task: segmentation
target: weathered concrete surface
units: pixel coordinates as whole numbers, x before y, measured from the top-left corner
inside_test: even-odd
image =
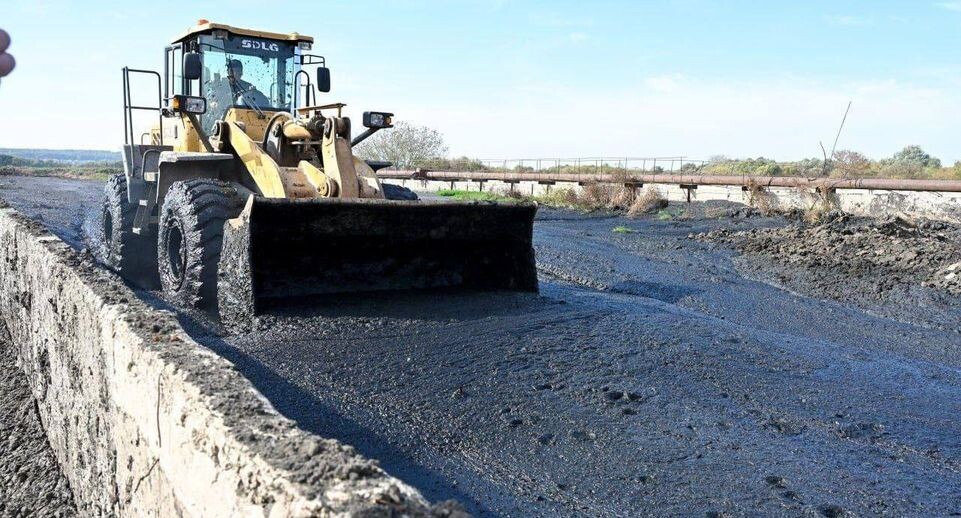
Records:
[[[83,515],[165,516],[323,516],[361,513],[422,515],[450,513],[453,507],[431,508],[414,489],[386,475],[375,463],[360,456],[350,447],[303,432],[277,412],[227,361],[197,344],[181,329],[172,316],[147,308],[119,281],[46,231],[8,208],[0,208],[0,318],[9,330],[18,363],[27,376],[53,451],[73,489],[78,509]]]
[[[831,201],[838,208],[851,214],[876,217],[897,216],[922,217],[957,222],[961,222],[961,193],[916,192],[858,189],[847,189],[834,192],[831,196]],[[811,190],[777,187],[752,192],[743,189],[739,186],[701,186],[689,190],[677,185],[653,185],[668,201],[699,201],[722,200],[757,206],[759,203],[782,210],[799,209],[804,210],[818,203],[820,199],[819,195]],[[497,181],[485,181],[481,182],[461,181],[456,182],[427,180],[389,180],[388,182],[416,190],[431,192],[448,189],[505,193],[513,190],[527,196],[541,196],[557,190],[571,190],[578,191],[583,187],[575,183],[558,182],[553,184],[545,184],[534,182],[520,182],[513,184]]]

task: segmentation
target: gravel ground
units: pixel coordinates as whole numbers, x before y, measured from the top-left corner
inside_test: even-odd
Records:
[[[862,282],[840,272],[832,277],[838,293],[853,292],[852,298],[796,289],[774,280],[785,266],[759,249],[739,256],[734,245],[688,238],[725,231],[725,235],[790,235],[791,222],[724,203],[704,203],[636,220],[542,209],[534,232],[541,280],[541,294],[406,294],[337,298],[269,314],[254,334],[221,337],[213,324],[181,314],[193,336],[233,361],[279,410],[310,431],[347,442],[436,501],[454,497],[480,516],[799,515],[943,516],[961,514],[961,340],[958,308],[935,298],[942,288],[917,286],[911,277],[895,283],[886,303],[863,304],[861,292],[878,273],[865,269]],[[87,199],[91,186],[67,182],[61,204]],[[904,284],[931,297],[928,308],[898,299]],[[29,197],[9,199],[29,215],[44,214]],[[867,244],[886,245],[890,236],[880,233]],[[83,220],[59,227],[66,232],[85,227]],[[18,193],[30,193],[32,180],[24,180]],[[817,273],[816,266],[795,269]],[[900,308],[896,319],[885,313]]]
[[[5,329],[0,328],[0,516],[20,517],[43,516],[67,517],[77,515],[68,483],[61,473],[45,434],[25,377],[13,360],[14,356]]]

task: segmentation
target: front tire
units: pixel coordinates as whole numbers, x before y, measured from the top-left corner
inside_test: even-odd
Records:
[[[216,307],[217,295],[217,272],[222,246],[224,224],[226,220],[238,216],[242,207],[242,200],[235,188],[228,183],[209,179],[196,179],[174,183],[167,192],[160,214],[157,245],[158,269],[162,288],[168,298],[187,307],[211,309]]]
[[[101,225],[99,230],[97,252],[98,260],[125,278],[146,288],[152,288],[157,284],[156,273],[156,247],[148,236],[133,234],[133,228],[137,205],[128,201],[128,189],[125,174],[117,174],[109,178],[105,186]]]

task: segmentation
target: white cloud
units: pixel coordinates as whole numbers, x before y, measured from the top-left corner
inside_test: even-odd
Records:
[[[650,89],[656,92],[667,93],[674,91],[677,87],[678,76],[658,76],[654,77],[650,77],[644,80],[644,84]]]
[[[865,26],[872,25],[874,22],[873,18],[860,16],[842,15],[825,15],[825,20],[832,25],[847,26]]]
[[[562,17],[555,13],[533,13],[530,17],[533,22],[537,25],[545,27],[562,28],[589,27],[593,27],[593,20],[589,18],[577,17]]]
[[[886,80],[839,84],[790,78],[736,82],[686,79],[675,75],[645,79],[641,88],[617,88],[588,92],[550,84],[498,93],[471,103],[426,103],[399,98],[386,101],[387,106],[404,106],[404,118],[436,128],[445,134],[453,154],[489,158],[575,156],[685,156],[698,159],[720,154],[744,157],[761,155],[781,159],[797,159],[820,155],[819,141],[832,141],[849,99],[854,105],[838,146],[843,149],[854,149],[875,157],[889,156],[905,145],[916,143],[948,163],[961,159],[954,129],[961,114],[961,97],[952,89],[933,88]]]
[[[33,0],[35,1],[21,3],[20,7],[22,12],[29,15],[38,16],[45,16],[49,14],[54,7],[49,1],[41,0]]]
[[[886,79],[840,82],[793,77],[748,77],[738,80],[669,74],[649,76],[630,83],[598,80],[589,87],[578,87],[536,77],[514,78],[495,88],[477,88],[475,75],[450,75],[439,87],[433,77],[395,89],[369,82],[369,75],[346,69],[339,72],[334,99],[349,102],[348,113],[356,122],[364,109],[392,110],[399,119],[436,128],[446,136],[452,154],[488,158],[575,156],[685,156],[698,159],[721,154],[734,157],[767,156],[783,160],[821,155],[818,141],[832,142],[848,101],[855,103],[838,146],[878,157],[889,156],[907,144],[919,144],[946,163],[961,159],[957,138],[957,121],[961,119],[961,72],[953,67],[918,70],[913,83]],[[71,82],[29,83],[24,75],[14,74],[0,83],[0,143],[5,147],[40,147],[49,144],[34,133],[17,130],[35,123],[35,111],[19,108],[23,98],[68,99],[80,92],[98,92],[114,77],[90,77],[77,73]],[[120,111],[108,110],[93,118],[81,111],[59,110],[63,126],[88,128],[75,135],[73,147],[116,150],[122,140]]]
[[[938,7],[948,10],[957,12],[961,12],[961,1],[952,1],[948,2],[942,2],[935,4]]]

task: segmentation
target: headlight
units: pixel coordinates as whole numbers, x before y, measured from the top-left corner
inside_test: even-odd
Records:
[[[204,114],[206,111],[206,101],[204,97],[199,97],[179,95],[175,95],[171,102],[171,109],[176,112],[182,112],[196,114]]]
[[[311,50],[312,48],[312,43],[310,42],[305,41],[301,41],[297,43],[299,44],[298,45],[301,50]]]
[[[382,112],[364,112],[363,117],[363,125],[368,128],[388,128],[392,127],[392,118],[394,114]]]

